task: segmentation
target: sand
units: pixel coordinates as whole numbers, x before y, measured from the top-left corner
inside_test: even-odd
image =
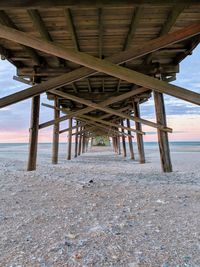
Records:
[[[111,266],[122,267],[155,266],[169,267],[173,266],[192,267],[200,266],[200,152],[180,152],[172,151],[174,173],[161,174],[158,153],[152,150],[147,151],[147,163],[142,165],[135,161],[114,155],[110,148],[93,148],[92,150],[78,158],[71,161],[61,160],[60,165],[54,166],[44,161],[35,172],[25,172],[25,160],[10,159],[1,157],[0,166],[0,267],[21,267],[32,266],[36,267],[69,266]]]

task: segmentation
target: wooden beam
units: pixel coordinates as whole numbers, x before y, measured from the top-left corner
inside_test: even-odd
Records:
[[[108,60],[116,64],[123,63],[145,55],[149,53],[153,52],[161,48],[166,47],[173,44],[184,40],[196,35],[200,33],[200,24],[195,24],[190,26],[172,33],[168,34],[156,39],[152,40],[148,42],[144,45],[137,48],[138,49],[123,51],[125,52],[118,53],[113,56],[109,57]],[[96,73],[96,71],[83,67],[82,68],[75,70],[71,72],[52,79],[39,85],[30,88],[0,99],[0,108],[10,105],[29,98],[35,95],[40,94],[52,89],[60,88],[60,87],[73,82],[80,79],[85,78]],[[1,28],[0,30],[0,36],[1,34]]]
[[[193,37],[192,40],[193,38],[192,42],[191,42],[187,45],[186,50],[178,55],[173,61],[174,63],[179,64],[183,59],[189,55],[192,55],[194,49],[199,45],[200,41],[200,35]]]
[[[73,89],[75,93],[79,93],[78,92],[75,82],[74,82],[71,84]]]
[[[170,155],[170,150],[169,145],[168,136],[167,132],[163,132],[163,131],[159,129],[157,130],[158,134],[158,140],[160,153],[161,163],[162,168],[163,172],[172,172],[172,167]],[[157,123],[162,123],[163,125],[167,125],[166,122],[166,116],[165,111],[163,94],[156,92],[154,92],[155,109],[156,113],[156,117]]]
[[[160,64],[155,63],[151,64],[142,64],[140,65],[134,64],[128,67],[130,69],[146,74],[151,74],[151,75],[155,74],[156,70],[162,70],[162,73],[166,74],[177,73],[179,72],[179,65],[172,64],[168,63],[169,64]],[[69,68],[65,67],[50,67],[46,66],[44,67],[40,66],[42,67],[37,67],[36,70],[35,76],[48,76],[49,78],[56,77],[71,71]],[[32,73],[32,69],[28,67],[21,67],[21,68],[17,70],[17,75],[20,76],[30,76]],[[98,79],[105,79],[105,81],[108,77],[107,75],[102,73],[99,73],[95,75],[91,75],[93,80]],[[180,52],[185,51],[185,49],[175,49],[176,53]]]
[[[127,130],[134,132],[138,132],[138,134],[145,134],[144,132],[140,131],[136,131],[136,130],[129,127],[127,127],[122,124],[118,124],[107,121],[94,117],[85,115],[81,115],[81,117],[89,120],[93,120],[102,124],[108,125],[109,126],[116,127]]]
[[[172,129],[164,126],[163,125],[148,121],[149,120],[146,120],[132,116],[127,115],[116,110],[106,107],[104,107],[104,105],[94,103],[88,100],[82,99],[76,96],[56,90],[52,90],[51,92],[56,95],[60,96],[64,98],[72,100],[76,102],[81,103],[90,107],[101,110],[107,113],[113,114],[120,117],[132,120],[138,122],[142,123],[151,127],[152,127],[164,130],[162,131],[172,132]]]
[[[25,84],[32,85],[32,81],[28,80],[22,78],[17,76],[13,76],[13,80],[18,81]]]
[[[143,13],[143,7],[136,7],[138,8],[134,8],[133,15],[131,21],[131,22],[128,33],[123,49],[123,50],[127,50],[127,49],[130,45],[132,41],[135,34],[136,30],[138,27],[139,21],[141,17],[141,16]]]
[[[58,162],[58,158],[59,142],[59,122],[55,124],[54,123],[53,132],[53,137],[52,154],[52,164],[57,164]],[[55,109],[54,110],[54,119],[58,119],[60,116],[59,105],[59,101],[58,97],[55,97],[54,102]]]
[[[129,147],[130,153],[130,157],[132,160],[136,157],[134,157],[134,152],[133,147],[132,138],[128,137]],[[131,120],[127,119],[127,127],[130,128],[130,121]],[[130,134],[131,133],[128,129],[128,134]]]
[[[92,120],[86,119],[84,117],[80,116],[80,117],[77,118],[81,120],[82,120],[89,124],[97,126],[97,129],[101,128],[101,129],[105,130],[106,133],[110,131],[118,135],[123,135],[130,136],[132,138],[133,136],[126,133],[121,132],[121,131],[115,129],[119,129],[116,127],[114,127],[114,129],[106,127],[105,125],[98,123]]]
[[[113,7],[117,8],[122,7],[127,7],[129,8],[137,6],[149,6],[151,7],[152,5],[157,7],[164,6],[168,7],[170,5],[174,5],[174,0],[142,0],[144,1],[138,0],[122,0],[124,1],[118,0],[95,0],[91,1],[85,0],[77,1],[79,2],[72,0],[58,0],[54,1],[48,0],[39,0],[31,1],[31,2],[27,0],[17,0],[13,1],[1,0],[0,3],[0,9],[26,9],[31,8],[36,9],[57,8],[55,7],[64,8],[64,7],[71,8],[86,8],[109,7]],[[176,0],[176,5],[181,5],[182,3],[199,4],[199,0]]]
[[[92,56],[88,54],[71,49],[66,49],[60,46],[50,43],[45,42],[41,40],[31,37],[30,35],[5,26],[0,26],[0,37],[25,45],[31,46],[31,47],[39,50],[62,58],[84,66],[92,69],[99,72],[102,72],[115,77],[129,82],[135,84],[154,90],[158,92],[167,94],[195,104],[200,105],[200,94],[193,92],[181,87],[170,84],[165,82],[143,74],[114,64],[107,60],[103,60]]]
[[[71,155],[72,141],[72,131],[71,129],[68,133],[68,153],[67,160],[71,160]],[[72,128],[72,120],[74,119],[70,118],[69,121],[69,128]]]
[[[141,164],[145,163],[145,157],[144,146],[143,137],[140,135],[136,134],[138,150],[139,158],[139,160]],[[133,107],[134,115],[140,118],[140,112],[139,103],[133,101]],[[141,123],[137,122],[135,122],[135,125],[136,129],[142,131],[142,127]]]
[[[121,101],[132,96],[139,94],[146,91],[146,89],[144,88],[139,88],[132,91],[122,94],[118,96],[109,98],[103,102],[102,101],[101,106],[107,106],[119,101]],[[70,118],[71,117],[76,117],[76,116],[88,113],[95,109],[96,108],[88,107],[86,108],[85,108],[61,117],[57,120],[52,120],[44,123],[39,126],[39,130],[40,129],[50,126],[59,121],[60,122]]]
[[[163,36],[163,35],[168,33],[174,25],[175,24],[177,19],[182,12],[188,5],[183,3],[182,5],[174,5],[171,11],[169,12],[168,17],[166,22],[163,26],[159,34],[159,36]],[[153,53],[149,54],[145,60],[145,62],[150,63],[152,61]]]
[[[0,24],[3,25],[10,27],[14,29],[19,30],[19,29],[10,18],[4,10],[0,10]],[[21,45],[23,49],[31,58],[36,65],[40,65],[41,63],[41,59],[34,49],[33,49],[28,46]]]
[[[99,40],[98,38],[99,44],[99,58],[102,59],[103,54],[102,50],[103,52],[103,20],[102,15],[103,17],[103,12],[102,8],[99,8],[98,11],[98,27],[99,35],[98,33]]]
[[[70,8],[65,8],[64,11],[65,18],[66,20],[66,24],[71,36],[74,47],[77,51],[80,51],[80,48],[77,35],[76,32],[75,26],[73,20],[72,14]]]
[[[41,16],[40,15],[39,11],[35,9],[28,9],[27,12],[37,31],[39,31],[40,34],[42,38],[48,42],[53,42],[53,40],[47,29],[43,20]],[[56,57],[54,60],[57,66],[58,66],[63,62]]]
[[[32,102],[31,119],[29,133],[29,154],[27,171],[32,171],[36,169],[37,152],[38,140],[38,132],[39,120],[40,102],[40,97],[39,95],[32,98]]]

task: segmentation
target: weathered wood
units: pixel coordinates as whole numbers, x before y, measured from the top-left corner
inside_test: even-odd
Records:
[[[71,155],[72,141],[72,131],[71,129],[68,133],[68,153],[67,160],[71,160]],[[72,120],[74,119],[70,118],[69,121],[69,128],[72,128]]]
[[[80,119],[78,120],[82,120],[84,121],[88,124],[94,125],[98,127],[96,128],[100,128],[105,130],[105,132],[111,131],[112,132],[116,134],[122,136],[120,135],[130,136],[132,139],[132,135],[130,135],[124,132],[124,133],[118,130],[118,127],[109,128],[104,125],[101,124],[89,119],[89,117],[88,115],[86,120],[85,118],[81,116],[76,118]]]
[[[184,3],[181,5],[173,6],[172,10],[170,11],[166,22],[163,26],[159,34],[159,36],[161,36],[168,33],[171,29],[175,23],[177,19],[181,13],[186,7],[189,4],[184,4]],[[146,59],[145,62],[150,63],[152,60],[153,54],[149,54]]]
[[[144,88],[139,88],[133,91],[122,94],[120,96],[112,97],[109,98],[101,103],[101,106],[105,106],[110,105],[116,102],[121,101],[132,96],[139,94],[146,91],[146,89]],[[39,129],[41,129],[49,126],[54,124],[54,123],[59,121],[60,122],[70,118],[71,117],[76,117],[76,116],[84,114],[90,112],[96,108],[88,107],[86,108],[85,108],[75,112],[71,112],[70,114],[63,116],[57,120],[53,120],[40,124]],[[106,114],[106,116],[105,119],[107,116]]]
[[[172,167],[170,155],[170,151],[168,138],[168,134],[159,129],[157,130],[158,134],[158,139],[160,154],[162,170],[165,172],[172,172]],[[158,123],[163,123],[161,124],[166,125],[166,116],[165,111],[163,94],[156,92],[154,92],[155,109],[156,113],[156,119]]]
[[[125,137],[126,136],[122,135],[122,140],[123,152],[123,156],[126,157],[127,156],[126,149],[126,142]],[[122,133],[124,133],[124,127],[123,129],[124,125],[123,120],[121,120],[122,129]]]
[[[174,5],[175,2],[177,6],[183,3],[197,4],[200,2],[197,0],[176,0],[176,2],[173,1],[175,0],[142,0],[144,1],[138,0],[105,0],[107,1],[101,0],[95,0],[91,1],[85,0],[78,1],[70,0],[67,1],[63,0],[58,0],[54,1],[48,0],[39,0],[31,1],[18,0],[13,1],[1,0],[0,5],[0,9],[12,9],[27,8],[25,9],[32,8],[40,9],[49,8],[61,7],[76,8],[74,7],[82,8],[86,9],[84,8],[109,7],[126,7],[145,6],[149,6],[151,7],[153,5],[158,7],[161,6],[165,6]]]
[[[98,43],[99,41],[99,58],[102,59],[103,53],[103,12],[102,8],[99,8],[98,11],[98,27],[99,35],[98,33],[99,38]]]
[[[53,132],[53,138],[52,155],[52,164],[56,164],[58,163],[58,159],[59,143],[59,122],[55,124],[54,123]],[[54,104],[55,107],[54,112],[54,119],[56,119],[60,117],[59,105],[59,101],[58,97],[55,97]]]
[[[66,21],[66,25],[70,33],[72,40],[74,46],[77,51],[80,51],[80,47],[79,45],[77,36],[75,26],[73,20],[72,14],[70,9],[69,8],[65,8],[64,11],[64,13]]]
[[[0,11],[0,23],[3,25],[5,25],[14,29],[18,30],[18,28],[10,18],[5,11],[1,10]],[[28,46],[24,46],[22,45],[23,50],[31,57],[33,61],[36,65],[40,65],[41,63],[41,59],[35,50],[31,48]]]
[[[133,59],[140,57],[157,50],[173,44],[199,34],[200,30],[200,24],[195,24],[185,28],[150,41],[134,50],[128,49],[130,50],[115,54],[107,59],[112,62],[117,64],[126,62]],[[82,78],[85,78],[96,73],[96,71],[83,67],[82,68],[75,70],[71,72],[52,79],[39,85],[34,86],[30,88],[0,99],[0,108],[10,105],[29,98],[35,95],[40,94],[52,89],[59,88],[64,85],[69,84],[73,82]]]
[[[132,41],[134,36],[139,23],[139,21],[144,9],[143,7],[138,7],[135,9],[134,10],[131,22],[128,33],[124,46],[123,50],[125,50],[130,46],[131,42]]]
[[[53,40],[47,29],[43,20],[40,15],[39,11],[35,9],[28,9],[27,12],[36,29],[37,30],[38,30],[40,34],[43,39],[49,42],[53,42]],[[58,67],[61,63],[60,60],[58,58],[54,58],[54,60]]]
[[[108,121],[102,120],[98,118],[90,116],[85,115],[81,115],[81,117],[86,119],[93,120],[95,121],[109,126],[116,127],[128,130],[134,132],[136,132],[136,130],[132,128],[129,128],[121,124],[122,125],[115,123],[113,123]],[[140,131],[137,133],[144,134],[145,134],[144,132]]]
[[[0,37],[34,48],[39,50],[62,58],[84,66],[92,69],[99,72],[102,72],[115,77],[126,81],[132,83],[163,93],[170,95],[195,104],[200,105],[200,94],[191,91],[186,89],[179,86],[176,86],[143,74],[114,64],[107,60],[103,60],[92,56],[88,54],[79,52],[73,49],[67,49],[60,46],[31,37],[29,34],[25,33],[19,31],[5,26],[0,26]],[[200,29],[200,23],[199,26]]]
[[[113,109],[106,107],[103,106],[105,105],[94,103],[88,100],[82,99],[76,96],[66,93],[56,90],[52,90],[51,92],[56,95],[61,96],[64,98],[72,100],[86,105],[92,107],[92,108],[101,110],[107,113],[113,114],[122,118],[130,119],[131,120],[142,123],[151,127],[162,129],[163,131],[172,132],[172,129],[164,126],[160,124],[155,123],[150,121],[139,118],[125,114]]]
[[[129,147],[130,153],[130,157],[131,159],[135,159],[134,154],[133,146],[132,139],[133,138],[128,137]],[[127,119],[127,127],[130,128],[130,121],[131,120]],[[132,131],[128,130],[128,134],[132,133],[130,132]]]
[[[137,143],[139,156],[139,160],[141,164],[145,163],[145,156],[144,147],[143,136],[139,134],[136,134],[137,139]],[[140,118],[140,112],[139,103],[133,101],[133,107],[134,115]],[[142,126],[140,122],[135,122],[135,126],[138,130],[142,131]],[[166,125],[165,123],[164,125]]]
[[[36,169],[37,152],[38,140],[39,119],[40,103],[40,95],[33,97],[32,102],[31,119],[29,133],[29,152],[28,165],[27,169],[28,171],[32,171]]]
[[[117,142],[118,155],[121,155],[121,146],[120,137],[118,134],[116,138]],[[117,127],[116,129],[118,130]]]
[[[82,153],[85,153],[86,152],[86,135],[85,132],[83,133],[83,137],[82,137]],[[85,128],[85,127],[84,127]],[[85,129],[84,130],[85,130]]]
[[[82,134],[80,132],[79,139],[78,152],[78,156],[82,155],[81,154],[82,138]],[[80,131],[84,130],[83,129],[83,127],[80,127]]]

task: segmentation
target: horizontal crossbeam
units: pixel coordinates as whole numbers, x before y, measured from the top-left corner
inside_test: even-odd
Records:
[[[154,40],[152,40],[134,50],[128,50],[117,54],[106,59],[108,60],[107,64],[111,64],[110,61],[116,64],[120,64],[128,61],[145,55],[160,49],[191,37],[198,34],[200,31],[200,24],[195,24],[180,30],[173,33],[168,34]],[[98,72],[96,70],[85,68],[87,67],[83,67],[68,73],[52,79],[43,83],[21,91],[17,93],[11,95],[0,99],[0,108],[10,105],[29,98],[34,96],[45,92],[49,90],[59,88],[65,85],[73,82],[87,77],[93,75]],[[38,48],[40,51],[42,46],[44,52],[45,52],[66,58],[66,49],[62,48],[35,38],[31,37],[27,34],[2,26],[0,29],[0,37],[8,39],[14,41],[14,42],[25,43]],[[78,56],[83,54],[73,50],[70,50]],[[198,94],[191,92],[194,99]],[[96,63],[99,62],[99,59],[92,58]],[[136,83],[136,80],[131,79],[131,83]],[[129,72],[132,76],[134,72],[130,71]],[[112,65],[116,68],[119,66]],[[53,48],[54,52],[49,48]],[[126,69],[121,69],[125,72]],[[154,79],[150,77],[147,78],[150,79]],[[62,50],[62,56],[60,53]],[[87,54],[82,56],[88,56]],[[104,62],[101,59],[100,62]],[[142,80],[144,77],[142,75]]]

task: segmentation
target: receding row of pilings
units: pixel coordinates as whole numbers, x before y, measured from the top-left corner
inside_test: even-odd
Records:
[[[69,118],[69,128],[65,130],[60,131],[59,126],[59,122],[54,124],[53,133],[53,140],[52,161],[53,165],[58,163],[58,157],[59,135],[61,132],[68,131],[68,149],[67,158],[69,161],[72,157],[71,149],[72,151],[72,136],[75,135],[75,151],[74,156],[76,157],[80,155],[81,153],[85,153],[87,149],[90,136],[88,135],[86,130],[82,123],[76,120],[76,126],[73,126],[73,118]],[[40,96],[38,95],[32,98],[32,107],[30,129],[29,151],[28,168],[28,172],[36,169],[37,148],[38,140],[39,121],[40,101]],[[126,147],[125,136],[128,136],[128,140],[130,152],[131,159],[134,159],[134,155],[131,131],[130,126],[130,120],[126,118],[126,127],[124,127],[124,119],[121,119],[120,124],[122,125],[120,134],[111,134],[113,146],[116,153],[121,153],[120,140],[119,140],[121,135],[123,151],[124,156],[126,156]],[[165,172],[172,172],[172,166],[170,156],[169,144],[168,139],[168,133],[160,128],[157,128],[158,135],[158,139],[160,154],[162,170]],[[163,95],[162,93],[154,92],[154,98],[157,124],[160,125],[167,126],[166,122],[166,118]],[[145,163],[144,143],[143,139],[141,122],[135,122],[135,127],[137,142],[139,158],[139,163]],[[59,101],[57,97],[55,97],[54,114],[54,120],[58,119],[60,118],[60,114]],[[140,114],[139,103],[133,101],[133,110],[135,117],[140,118]],[[117,132],[119,133],[118,129],[113,129],[113,133]],[[76,129],[76,133],[71,133],[74,128]],[[123,130],[126,129],[127,133]]]
[[[127,157],[126,136],[122,134],[123,135],[117,135],[112,137],[112,141],[114,152],[117,154],[123,154],[124,157]],[[138,133],[136,133],[137,137],[137,145],[138,149],[139,161],[142,165],[143,164],[145,163],[145,159],[144,144],[142,135]],[[133,147],[132,137],[130,132],[128,129],[128,142],[130,154],[130,159],[134,160],[135,159],[135,155]],[[128,127],[130,128],[130,121],[128,118],[126,121]],[[122,119],[121,124],[123,127],[124,125],[124,123]],[[122,133],[124,133],[124,131],[122,128]],[[122,151],[121,148],[121,143],[122,145]],[[138,107],[139,109],[139,104]]]

